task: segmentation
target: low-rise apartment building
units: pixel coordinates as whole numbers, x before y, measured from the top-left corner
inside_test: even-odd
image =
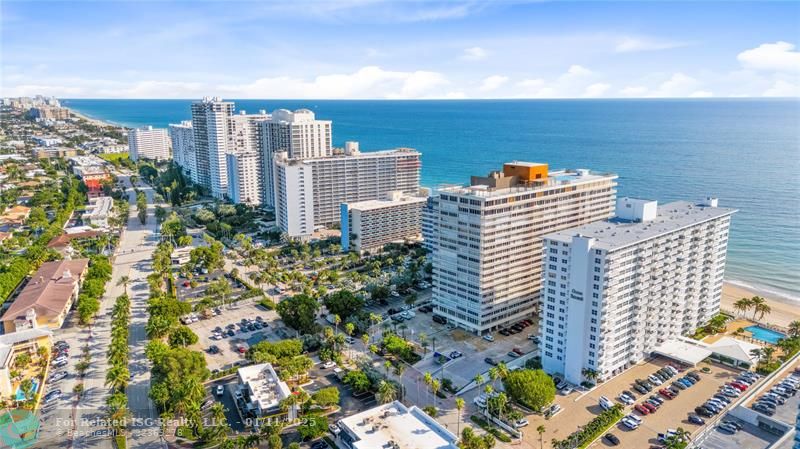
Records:
[[[44,328],[53,330],[61,328],[65,318],[78,296],[79,290],[89,263],[89,259],[74,259],[48,262],[43,263],[40,267],[30,278],[25,286],[13,301],[4,314],[0,317],[6,334],[26,329],[37,328]]]
[[[547,372],[563,374],[567,381],[578,384],[585,380],[585,370],[595,371],[601,380],[618,374],[641,360],[662,343],[680,336],[692,333],[719,312],[730,222],[734,209],[719,207],[716,198],[697,203],[682,201],[659,205],[654,201],[620,198],[616,208],[616,217],[548,234],[544,238],[542,254],[544,305],[540,325],[543,367]]]
[[[102,196],[90,200],[88,208],[82,216],[84,223],[93,227],[106,228],[108,227],[108,218],[111,217],[114,205],[113,198],[106,196]]]
[[[390,243],[421,240],[422,210],[427,202],[427,196],[414,196],[406,195],[401,192],[389,192],[384,199],[380,199],[350,203],[342,203],[341,208],[341,242],[343,251],[355,251],[359,253],[380,251],[384,246]]]

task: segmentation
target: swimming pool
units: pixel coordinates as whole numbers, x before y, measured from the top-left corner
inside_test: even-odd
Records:
[[[772,344],[776,344],[780,340],[786,337],[785,334],[755,325],[744,328],[746,329],[743,330],[751,332],[753,339],[764,341]]]
[[[15,397],[16,401],[25,401],[26,399],[25,394],[22,390],[21,387],[18,387],[16,392],[16,396]],[[32,393],[35,397],[35,395],[38,390],[38,379],[33,378],[35,379],[32,379]]]

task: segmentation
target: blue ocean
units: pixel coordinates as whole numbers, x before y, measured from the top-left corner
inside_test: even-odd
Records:
[[[362,151],[412,146],[422,152],[422,179],[425,186],[447,183],[467,183],[470,175],[486,173],[513,159],[548,163],[551,168],[588,168],[619,173],[619,195],[670,201],[679,199],[696,200],[709,196],[720,197],[720,204],[739,209],[732,222],[726,277],[731,281],[800,301],[800,102],[796,100],[701,99],[693,100],[480,100],[430,101],[236,100],[237,109],[249,111],[306,108],[314,110],[318,118],[334,120],[334,144],[341,145],[348,140],[360,141]],[[147,125],[162,127],[190,118],[190,100],[75,100],[64,100],[64,105],[91,117],[131,127]]]

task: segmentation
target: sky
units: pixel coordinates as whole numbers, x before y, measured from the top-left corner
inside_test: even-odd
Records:
[[[0,2],[0,96],[51,95],[63,98],[197,98],[210,95],[228,98],[329,99],[592,98],[698,97],[800,97],[800,2],[629,2],[562,2],[497,0],[405,1],[362,0],[210,1],[30,1],[8,0]]]

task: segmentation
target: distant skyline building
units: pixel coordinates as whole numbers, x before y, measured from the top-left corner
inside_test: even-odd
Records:
[[[355,251],[359,253],[380,251],[387,244],[421,239],[422,215],[422,210],[427,202],[427,196],[423,193],[413,196],[397,192],[390,192],[383,198],[372,200],[341,204],[341,245],[343,251]]]
[[[170,159],[170,140],[166,129],[153,128],[151,125],[146,127],[140,128],[130,130],[128,134],[129,154],[133,162],[142,159],[161,161]]]
[[[289,159],[300,159],[328,157],[332,155],[332,122],[328,120],[317,120],[314,113],[307,109],[299,109],[295,111],[290,111],[286,109],[277,109],[265,120],[260,122],[261,148],[263,164],[263,185],[265,186],[263,200],[265,205],[274,207],[274,169],[273,162],[275,154],[279,152],[286,152]]]
[[[223,101],[220,97],[206,97],[199,101],[193,102],[191,107],[192,113],[192,125],[194,132],[194,142],[196,154],[197,178],[200,185],[208,189],[215,198],[222,198],[227,192],[227,180],[226,155],[230,140],[231,117],[234,111],[234,102]]]
[[[432,245],[433,279],[433,301],[436,313],[445,317],[451,322],[472,332],[481,333],[513,324],[538,310],[542,276],[542,236],[551,232],[609,218],[613,215],[617,174],[598,173],[583,169],[548,172],[548,165],[515,161],[504,164],[503,170],[490,173],[487,177],[473,176],[469,186],[444,186],[434,193],[425,214],[425,239]]]
[[[182,170],[184,174],[195,184],[201,184],[197,175],[197,164],[195,147],[194,142],[194,131],[190,119],[177,124],[170,124],[168,128],[172,146],[173,160]]]
[[[340,221],[340,207],[341,203],[375,200],[384,197],[388,192],[399,191],[408,195],[415,195],[419,192],[420,170],[420,153],[413,149],[403,148],[391,150],[360,153],[356,142],[348,142],[343,153],[329,157],[310,159],[289,159],[286,152],[278,153],[274,161],[274,171],[280,169],[285,172],[288,167],[296,172],[299,165],[307,167],[302,177],[275,177],[276,216],[299,217],[298,204],[286,200],[291,197],[302,200],[301,205],[311,201],[313,217],[310,224],[306,221],[305,231],[301,233],[292,227],[285,227],[278,219],[278,225],[292,237],[306,238],[317,228],[334,224]]]
[[[669,340],[692,333],[719,312],[731,215],[737,210],[718,206],[718,200],[711,198],[697,204],[680,200],[659,206],[656,201],[622,198],[617,202],[616,217],[550,233],[543,237],[544,305],[540,325],[543,367],[547,372],[563,374],[568,382],[579,384],[585,380],[584,370],[594,370],[602,380],[618,374],[644,359],[659,345]]]

